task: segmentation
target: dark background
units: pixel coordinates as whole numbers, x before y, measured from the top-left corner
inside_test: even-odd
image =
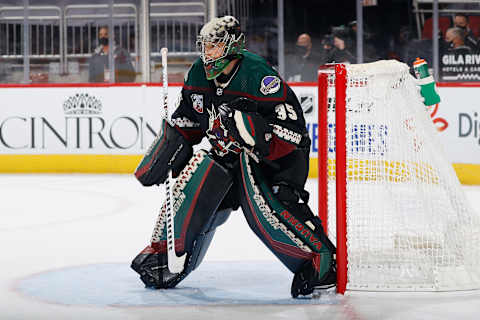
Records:
[[[299,34],[306,33],[310,34],[314,49],[319,48],[322,37],[330,33],[332,27],[345,25],[356,19],[356,7],[355,0],[284,0],[284,26],[285,54],[290,55]],[[364,32],[374,37],[376,43],[382,44],[378,50],[379,58],[387,58],[388,43],[397,36],[401,26],[410,30],[411,37],[415,36],[416,27],[411,0],[378,0],[378,6],[363,7],[363,14]],[[273,65],[277,64],[278,37],[277,18],[277,0],[259,0],[254,3],[249,21],[244,25],[247,37],[258,34],[265,38],[268,45],[267,54],[261,54]]]

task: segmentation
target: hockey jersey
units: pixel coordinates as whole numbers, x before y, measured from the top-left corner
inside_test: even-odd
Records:
[[[238,143],[228,134],[219,114],[219,106],[226,104],[241,96],[257,101],[258,112],[266,121],[273,131],[272,138],[269,144],[269,152],[267,159],[273,161],[280,159],[297,149],[309,150],[310,143],[302,110],[297,98],[291,89],[265,60],[259,56],[244,50],[240,64],[228,82],[224,83],[217,83],[213,80],[207,80],[201,59],[197,60],[192,66],[186,76],[182,90],[178,98],[176,110],[172,116],[172,120],[177,130],[193,144],[199,143],[206,136],[212,146],[213,152],[225,162],[235,161],[242,149]]]

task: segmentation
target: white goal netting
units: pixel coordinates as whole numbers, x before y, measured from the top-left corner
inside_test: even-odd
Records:
[[[480,288],[480,216],[472,210],[467,202],[451,164],[446,160],[434,127],[407,65],[396,61],[381,61],[373,63],[358,65],[347,65],[346,114],[346,138],[347,172],[346,197],[348,272],[347,290],[428,291],[459,290]],[[335,74],[328,74],[328,187],[329,237],[335,242],[335,140]]]

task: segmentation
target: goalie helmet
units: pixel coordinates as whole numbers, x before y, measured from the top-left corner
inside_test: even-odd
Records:
[[[240,57],[245,44],[245,35],[241,32],[239,22],[234,16],[225,16],[213,19],[203,26],[197,39],[197,45],[201,55],[205,70],[207,79],[212,80],[219,76],[221,73],[233,59]]]

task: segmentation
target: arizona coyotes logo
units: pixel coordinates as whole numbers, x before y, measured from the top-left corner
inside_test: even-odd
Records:
[[[239,153],[241,152],[241,147],[239,143],[233,139],[233,137],[228,135],[228,131],[225,127],[221,120],[220,114],[217,114],[213,105],[211,110],[207,108],[209,115],[209,128],[206,132],[208,138],[213,146],[215,151],[219,156],[223,156],[230,152]]]

